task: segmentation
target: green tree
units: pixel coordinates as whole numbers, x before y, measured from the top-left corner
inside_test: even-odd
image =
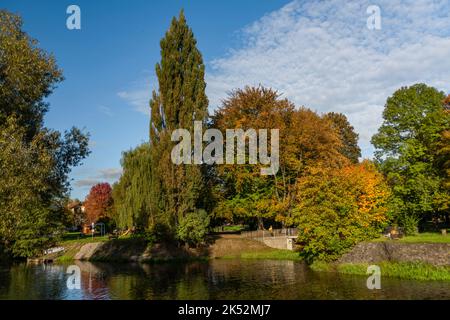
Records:
[[[177,238],[183,242],[192,246],[203,242],[206,238],[208,230],[210,219],[206,211],[202,209],[190,212],[180,219],[179,224],[177,228]]]
[[[157,222],[157,217],[152,215],[151,205],[151,191],[152,169],[150,151],[150,145],[146,143],[130,151],[123,153],[121,162],[123,170],[122,175],[118,182],[114,184],[112,193],[114,205],[113,212],[113,218],[120,229],[126,229],[134,227],[146,228]]]
[[[445,195],[446,191],[442,189],[442,179],[435,165],[435,146],[439,141],[442,132],[450,127],[450,116],[444,112],[443,101],[445,97],[444,93],[423,84],[417,84],[410,87],[404,87],[395,92],[387,101],[383,114],[383,124],[372,138],[372,142],[376,149],[375,156],[393,191],[393,200],[392,204],[395,210],[397,219],[403,226],[409,234],[416,233],[420,221],[424,221],[439,212],[435,201]]]
[[[206,124],[208,101],[205,92],[206,84],[204,78],[205,69],[200,51],[197,49],[194,34],[187,24],[182,10],[178,19],[173,18],[171,25],[161,42],[161,61],[156,66],[156,71],[159,87],[158,92],[154,91],[150,103],[151,111],[150,134],[152,172],[151,187],[151,197],[152,209],[150,215],[155,216],[164,216],[164,220],[168,225],[176,228],[180,220],[189,212],[193,212],[199,208],[204,208],[206,199],[206,189],[204,169],[197,165],[174,165],[171,160],[171,151],[175,143],[171,141],[172,131],[178,128],[188,129],[193,134],[193,120],[201,121]]]
[[[341,113],[337,113],[332,112],[325,114],[324,118],[331,121],[332,127],[337,131],[340,138],[343,144],[340,150],[343,155],[348,158],[351,162],[357,164],[361,155],[361,150],[358,145],[358,139],[359,135],[355,131],[353,126],[349,122],[346,116]]]
[[[57,66],[54,57],[37,47],[38,42],[34,39],[30,38],[26,33],[22,31],[22,19],[18,16],[10,13],[4,10],[0,10],[0,123],[5,123],[7,118],[13,114],[16,118],[20,125],[27,129],[27,138],[32,139],[33,135],[43,126],[43,118],[48,109],[48,105],[43,99],[51,94],[56,84],[63,79],[61,70]]]
[[[54,243],[64,219],[63,201],[70,187],[68,177],[72,167],[78,165],[82,159],[88,155],[88,137],[75,127],[63,134],[44,127],[43,118],[48,109],[44,99],[50,94],[57,83],[62,80],[61,72],[57,67],[53,57],[37,47],[37,42],[21,30],[22,24],[20,17],[1,10],[0,15],[0,185],[0,245],[12,255],[24,257],[36,255]]]

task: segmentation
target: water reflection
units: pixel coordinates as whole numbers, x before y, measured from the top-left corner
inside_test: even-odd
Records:
[[[69,290],[66,284],[69,276],[66,272],[68,265],[45,265],[29,266],[21,264],[10,267],[0,267],[0,299],[450,299],[450,282],[424,281],[413,281],[388,278],[382,278],[382,290],[367,290],[365,277],[323,273],[315,273],[302,263],[290,261],[260,260],[250,261],[242,260],[214,260],[207,263],[163,264],[150,265],[128,264],[112,264],[81,262],[75,262],[81,271],[81,290]]]

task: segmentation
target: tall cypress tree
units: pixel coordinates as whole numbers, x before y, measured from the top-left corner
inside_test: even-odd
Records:
[[[174,16],[169,29],[160,43],[161,51],[161,61],[156,66],[156,71],[159,87],[158,93],[154,91],[150,104],[151,111],[150,134],[152,171],[151,192],[152,216],[164,216],[166,223],[171,226],[176,226],[180,220],[188,213],[204,207],[202,194],[205,190],[204,176],[201,167],[197,165],[173,165],[170,156],[174,144],[171,140],[172,131],[178,128],[190,129],[193,138],[193,121],[202,121],[206,124],[208,101],[205,92],[206,84],[204,79],[205,69],[201,54],[197,47],[193,32],[187,24],[182,10],[177,20]]]

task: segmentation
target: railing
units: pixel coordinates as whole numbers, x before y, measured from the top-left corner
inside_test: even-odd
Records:
[[[276,237],[295,237],[299,234],[297,228],[283,228],[281,229],[273,229],[272,231],[266,230],[261,230],[249,231],[241,232],[241,237],[245,238],[249,238],[257,240],[261,240],[265,238]]]

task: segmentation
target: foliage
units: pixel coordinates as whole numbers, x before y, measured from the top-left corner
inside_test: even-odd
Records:
[[[194,212],[200,208],[205,208],[208,191],[205,182],[205,169],[197,165],[174,165],[171,160],[171,152],[175,143],[170,140],[173,129],[182,128],[193,132],[193,120],[200,121],[206,123],[208,100],[205,93],[206,84],[204,78],[205,69],[200,51],[197,49],[194,34],[187,24],[182,10],[178,19],[174,18],[169,29],[161,41],[161,62],[156,65],[156,71],[159,87],[158,93],[154,91],[150,102],[151,112],[150,135],[150,155],[152,166],[152,176],[150,190],[151,204],[150,215],[160,217],[166,224],[175,228],[186,216],[190,212]]]
[[[124,153],[121,161],[123,173],[119,181],[113,185],[113,195],[114,203],[113,216],[119,228],[126,229],[134,227],[142,229],[151,228],[162,220],[161,215],[156,209],[158,204],[152,201],[155,197],[156,190],[152,189],[153,168],[151,160],[150,146],[147,142],[132,150]]]
[[[280,141],[280,169],[276,176],[261,176],[260,170],[263,165],[219,165],[217,169],[219,183],[216,189],[220,195],[220,199],[216,212],[216,217],[222,216],[229,220],[238,219],[245,219],[246,223],[253,224],[251,220],[256,219],[258,227],[262,228],[264,221],[272,223],[277,221],[285,225],[292,225],[292,210],[295,204],[295,196],[298,178],[305,175],[310,167],[324,166],[333,167],[340,166],[348,161],[339,152],[342,144],[336,131],[332,129],[330,122],[321,118],[314,112],[305,108],[295,109],[294,105],[286,99],[280,99],[278,93],[274,90],[262,87],[248,87],[233,91],[223,103],[222,107],[217,110],[213,120],[213,126],[224,132],[228,128],[253,129],[279,129]]]
[[[343,145],[340,149],[340,152],[353,163],[357,164],[359,160],[358,160],[361,155],[361,150],[358,145],[358,139],[359,135],[355,131],[353,125],[352,127],[347,118],[344,114],[340,113],[328,112],[330,113],[325,114],[324,118],[330,121],[332,126],[338,133]]]
[[[68,176],[72,168],[88,155],[88,137],[75,127],[63,134],[43,127],[43,118],[49,107],[43,100],[52,92],[56,83],[62,80],[61,72],[57,67],[53,58],[37,47],[37,42],[21,30],[22,24],[21,18],[0,9],[0,172],[0,247],[4,247],[8,253],[18,257],[26,257],[36,255],[56,241],[64,216],[63,200],[69,188]]]
[[[300,179],[297,197],[298,203],[294,210],[294,220],[298,226],[299,233],[297,241],[302,247],[302,254],[309,263],[316,259],[329,261],[336,258],[359,242],[377,237],[388,218],[386,206],[389,195],[389,191],[381,174],[377,172],[375,166],[371,163],[366,161],[361,164],[347,166],[340,169],[319,169]]]
[[[177,229],[177,236],[179,240],[190,245],[195,245],[205,241],[208,230],[210,220],[205,210],[201,210],[190,212],[180,219]]]
[[[387,101],[383,115],[384,121],[377,134],[373,136],[372,142],[376,148],[375,155],[381,170],[386,176],[394,195],[392,205],[395,209],[397,221],[411,233],[416,233],[418,222],[439,214],[448,214],[448,209],[441,205],[450,194],[443,187],[443,181],[442,172],[436,164],[436,149],[442,135],[450,126],[450,117],[443,107],[444,94],[433,88],[422,84],[417,84],[410,87],[404,87],[395,92]],[[445,148],[441,154],[445,153]]]
[[[22,19],[18,16],[10,13],[4,10],[0,10],[0,115],[0,123],[4,123],[9,116],[15,116],[18,121],[18,125],[25,128],[27,138],[31,138],[41,128],[44,115],[48,109],[48,104],[44,102],[44,99],[51,94],[56,84],[62,80],[62,73],[56,65],[55,58],[36,46],[38,43],[35,39],[31,39],[26,33],[22,31]]]
[[[84,203],[85,209],[86,211],[87,221],[89,224],[97,222],[99,219],[107,217],[111,215],[111,208],[113,204],[112,191],[111,186],[107,183],[98,183],[92,187]]]

